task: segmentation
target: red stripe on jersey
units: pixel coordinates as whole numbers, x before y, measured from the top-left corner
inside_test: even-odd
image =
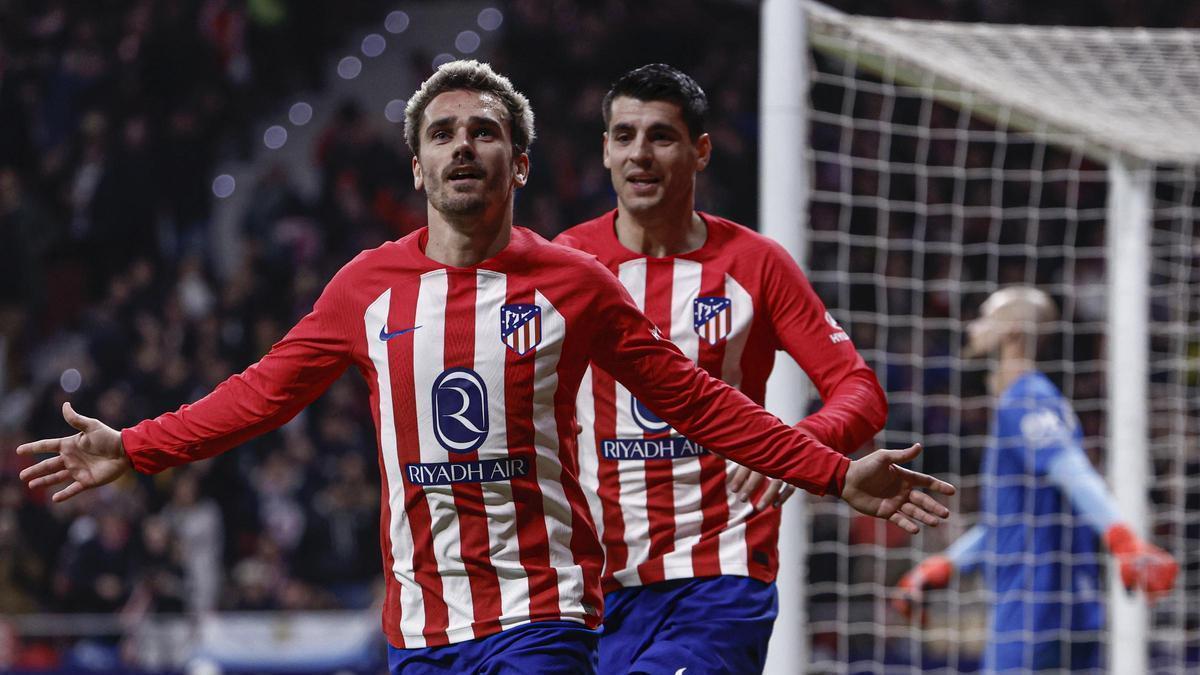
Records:
[[[573,416],[577,391],[573,392],[567,387],[559,387],[555,393],[554,403],[556,424],[559,431],[560,452],[564,474],[562,485],[571,510],[572,530],[570,550],[575,561],[584,571],[586,577],[600,578],[605,558],[604,548],[598,537],[588,505],[588,499],[578,479],[580,468],[578,457],[579,450],[574,431],[575,420]],[[602,619],[603,609],[603,592],[599,585],[587,585],[583,590],[583,601],[586,614],[585,623],[589,628],[599,628]],[[570,376],[564,375],[564,362],[560,359],[557,372],[560,382],[571,379],[577,382],[583,369],[573,370],[577,374]]]
[[[432,518],[423,488],[406,481],[402,481],[405,498],[405,510],[413,536],[413,569],[416,580],[422,590],[425,619],[423,634],[427,647],[450,644],[446,631],[449,623],[449,613],[433,544]],[[421,461],[415,402],[412,397],[392,394],[397,442],[398,465],[403,468],[407,463]],[[414,361],[412,340],[387,340],[389,366],[394,392],[414,391],[413,365]],[[416,288],[405,292],[393,288],[388,324],[409,326],[415,323],[417,297]],[[385,631],[394,639],[401,638],[399,605],[388,605],[385,609]],[[398,585],[392,577],[392,550],[390,546],[386,548],[388,565],[385,569],[389,591]],[[385,518],[380,527],[385,528],[390,521],[386,516],[389,502],[384,501]],[[388,624],[388,610],[395,608],[394,624]],[[378,391],[373,387],[373,396],[378,398]],[[366,339],[379,339],[374,335],[368,335]],[[378,411],[378,400],[372,410]],[[377,434],[381,426],[376,420]]]
[[[596,451],[599,456],[597,467],[598,474],[599,496],[603,504],[619,504],[620,487],[617,461],[606,461],[603,456],[602,440],[616,438],[616,425],[615,380],[603,370],[593,367],[591,371],[595,414],[594,430]],[[606,554],[604,570],[606,578],[628,566],[629,550],[625,543],[625,525],[622,509],[605,507],[602,512]],[[605,585],[605,592],[619,588],[620,584]]]
[[[645,462],[645,479],[650,541],[649,561],[639,566],[639,575],[644,583],[653,583],[664,579],[664,573],[662,556],[675,549],[675,507],[673,465],[672,460],[652,460]],[[659,329],[664,336],[672,335],[672,295],[674,276],[674,260],[647,260],[644,313]],[[656,433],[645,433],[644,438],[660,438],[669,436],[670,432]]]
[[[717,454],[700,455],[700,482],[702,519],[700,540],[692,549],[693,572],[696,577],[713,576],[722,574],[719,559],[719,532],[725,529],[729,517],[726,460]],[[722,340],[716,346],[702,339],[699,343],[697,362],[699,367],[715,377],[721,378],[725,353],[729,340]],[[704,265],[702,269],[700,297],[725,297],[725,277],[723,268],[717,265]]]
[[[529,613],[532,620],[556,620],[560,617],[557,575],[550,563],[543,500],[536,472],[526,478],[511,480],[511,487],[517,522],[521,524],[517,529],[520,560],[528,576]],[[512,350],[505,350],[505,404],[509,453],[534,457],[535,432],[533,422],[533,408],[535,364],[536,353],[527,353],[522,357]],[[509,285],[505,302],[509,304],[533,304],[534,300],[532,289],[514,287]]]
[[[467,570],[476,621],[472,624],[476,635],[486,635],[499,630],[498,618],[502,615],[499,582],[495,569],[490,560],[490,545],[488,533],[488,520],[484,504],[482,487],[480,483],[465,482],[452,485],[455,507],[458,515],[462,560]],[[475,369],[476,272],[472,270],[448,270],[448,279],[444,352],[444,368],[461,367]],[[450,453],[450,462],[477,462],[479,458],[477,451],[462,453]]]

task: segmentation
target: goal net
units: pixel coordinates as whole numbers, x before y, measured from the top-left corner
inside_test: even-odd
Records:
[[[1090,29],[935,23],[853,17],[810,4],[807,19],[812,58],[809,118],[811,191],[808,272],[818,292],[879,376],[892,408],[880,445],[900,448],[920,439],[926,451],[915,467],[958,484],[951,523],[912,538],[888,523],[857,516],[836,499],[813,501],[806,594],[810,673],[967,672],[980,666],[990,600],[979,575],[955,578],[947,590],[929,593],[925,627],[907,621],[889,605],[899,577],[926,556],[941,551],[978,521],[982,466],[992,405],[986,384],[986,362],[963,357],[965,327],[988,294],[1005,284],[1033,284],[1051,293],[1062,313],[1041,366],[1070,400],[1082,423],[1086,450],[1114,490],[1121,509],[1143,535],[1177,557],[1181,571],[1174,591],[1149,608],[1144,597],[1102,588],[1109,615],[1100,639],[1113,661],[1151,672],[1194,672],[1200,665],[1200,230],[1200,184],[1200,35],[1195,31]]]

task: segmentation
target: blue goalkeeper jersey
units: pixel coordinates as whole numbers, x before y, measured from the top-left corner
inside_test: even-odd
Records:
[[[984,666],[990,670],[1061,668],[1083,669],[1099,667],[1100,635],[1104,620],[1097,535],[1049,476],[1050,467],[1063,453],[1080,452],[1082,436],[1079,421],[1064,396],[1045,375],[1032,371],[1018,378],[998,400],[992,441],[985,458],[982,526],[985,531],[979,562],[983,564],[988,587],[994,593],[989,643]]]

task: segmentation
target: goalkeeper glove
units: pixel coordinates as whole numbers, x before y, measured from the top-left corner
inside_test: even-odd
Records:
[[[1128,590],[1140,589],[1145,591],[1152,602],[1160,595],[1167,593],[1173,587],[1178,571],[1178,564],[1172,556],[1162,549],[1141,539],[1126,524],[1118,523],[1108,529],[1104,537],[1108,549],[1116,558],[1119,565],[1122,582]]]
[[[903,576],[898,583],[898,587],[901,591],[900,597],[895,598],[892,603],[893,607],[907,618],[912,618],[912,603],[921,603],[923,592],[928,589],[941,589],[947,586],[954,571],[954,566],[950,559],[941,555],[934,555],[923,561]],[[919,618],[923,626],[925,622],[924,611]]]

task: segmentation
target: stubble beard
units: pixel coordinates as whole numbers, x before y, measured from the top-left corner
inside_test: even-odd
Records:
[[[484,193],[476,192],[459,192],[451,185],[439,180],[435,185],[431,185],[431,189],[427,191],[429,199],[435,210],[448,216],[464,216],[476,214],[483,212],[488,204]]]

